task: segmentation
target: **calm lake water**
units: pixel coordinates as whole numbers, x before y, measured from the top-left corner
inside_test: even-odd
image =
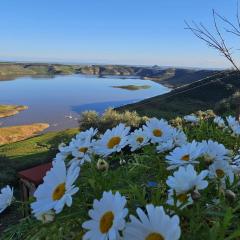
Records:
[[[38,122],[49,123],[51,127],[47,130],[59,130],[78,126],[77,118],[79,117],[79,113],[85,110],[95,110],[101,113],[108,107],[117,107],[126,104],[131,103],[168,92],[170,89],[151,81],[134,78],[121,78],[113,77],[101,78],[93,76],[79,75],[69,75],[65,76],[45,77],[44,78],[36,77],[24,77],[9,81],[0,81],[0,104],[6,104],[27,105],[29,109],[11,117],[0,119],[1,126],[9,126],[21,124],[29,124]],[[151,88],[133,91],[117,88],[111,86],[122,86],[125,85],[149,85]],[[71,114],[72,118],[68,118]]]

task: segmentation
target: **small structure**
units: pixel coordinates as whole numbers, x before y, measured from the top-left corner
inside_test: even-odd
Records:
[[[33,196],[34,193],[38,185],[42,183],[43,182],[43,178],[46,174],[47,171],[52,167],[52,163],[48,163],[40,165],[39,165],[35,167],[18,172],[18,175],[20,179],[20,189],[21,197],[22,201],[28,201],[29,199],[29,197]]]

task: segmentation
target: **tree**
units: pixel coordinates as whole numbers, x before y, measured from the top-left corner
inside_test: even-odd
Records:
[[[223,35],[223,32],[230,34],[235,37],[240,38],[240,18],[238,2],[237,1],[236,22],[233,22],[227,18],[217,12],[213,8],[212,12],[213,20],[213,30],[209,30],[205,25],[201,23],[197,23],[193,21],[191,24],[185,21],[186,25],[186,29],[190,30],[195,36],[206,43],[210,47],[216,50],[230,62],[234,70],[240,72],[240,67],[236,61],[233,56],[234,50],[233,48],[229,46],[226,40]],[[240,96],[237,100],[237,104],[236,115],[237,119],[240,120]]]

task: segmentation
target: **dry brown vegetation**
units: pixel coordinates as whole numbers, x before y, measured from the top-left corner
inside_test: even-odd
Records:
[[[15,115],[19,113],[21,111],[28,109],[28,107],[27,106],[17,105],[0,105],[0,118],[3,118]]]
[[[11,143],[26,139],[33,136],[49,127],[49,124],[43,123],[34,123],[36,124],[24,125],[16,126],[0,128],[0,145]]]

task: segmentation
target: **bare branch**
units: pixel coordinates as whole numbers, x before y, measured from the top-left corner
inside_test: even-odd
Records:
[[[234,34],[238,36],[240,36],[240,23],[239,15],[237,12],[237,18],[238,24],[239,26],[236,26],[226,18],[218,13],[216,12],[215,11],[215,15],[220,18],[223,22],[227,23],[232,29],[226,29],[226,31]]]
[[[240,21],[239,8],[239,1],[237,1],[237,18],[238,26],[240,29]]]
[[[218,24],[217,19],[218,18],[224,22],[229,26],[230,26],[230,29],[224,29],[228,32],[240,37],[240,18],[238,10],[237,13],[237,18],[238,26],[236,26],[226,18],[219,14],[218,14],[214,9],[212,13],[213,17],[213,23],[215,31],[216,32],[211,32],[201,23],[198,24],[193,21],[191,25],[187,22],[185,20],[185,23],[187,27],[186,29],[190,30],[196,37],[203,41],[210,47],[216,50],[228,60],[233,66],[235,70],[240,71],[240,70],[232,56],[232,48],[228,46],[221,32],[220,28]]]

